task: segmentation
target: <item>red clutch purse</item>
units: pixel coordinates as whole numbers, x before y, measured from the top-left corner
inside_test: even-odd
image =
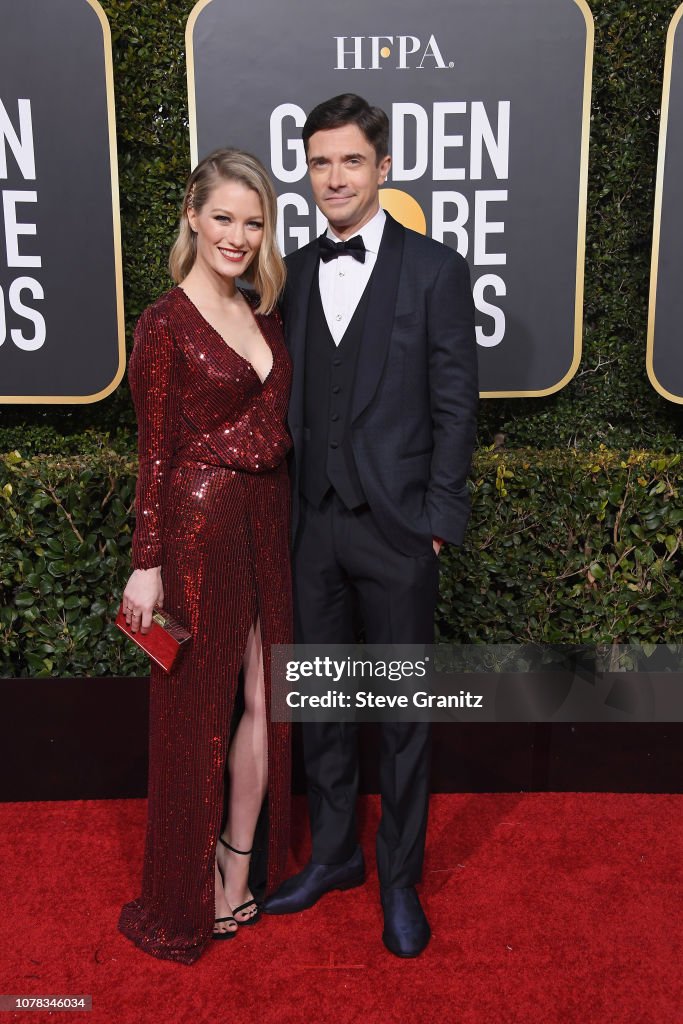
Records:
[[[123,609],[123,604],[121,604],[115,622],[116,627],[132,640],[155,662],[168,674],[172,669],[182,648],[191,638],[189,631],[170,615],[162,609],[155,608],[149,632],[143,635],[139,629],[135,634],[127,623]]]

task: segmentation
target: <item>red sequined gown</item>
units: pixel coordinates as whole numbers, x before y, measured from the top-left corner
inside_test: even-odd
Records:
[[[193,963],[212,936],[214,913],[214,855],[221,822],[228,735],[240,668],[250,628],[259,617],[263,641],[268,725],[268,890],[281,881],[288,847],[290,755],[288,726],[270,721],[270,645],[293,641],[289,557],[289,486],[285,458],[291,443],[285,425],[291,377],[290,361],[283,342],[279,314],[253,315],[273,355],[273,366],[263,385],[252,365],[228,346],[180,288],[174,288],[143,313],[137,326],[128,372],[138,420],[140,465],[136,501],[137,517],[133,545],[133,568],[161,567],[165,608],[191,630],[193,638],[171,676],[151,666],[148,819],[141,897],[123,907],[119,929],[142,949],[160,958]]]

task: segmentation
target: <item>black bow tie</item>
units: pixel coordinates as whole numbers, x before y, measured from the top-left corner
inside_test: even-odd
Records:
[[[326,263],[331,260],[335,259],[341,255],[347,254],[359,262],[364,263],[366,250],[361,235],[357,235],[345,241],[335,242],[326,235],[319,237],[318,241],[321,260]]]

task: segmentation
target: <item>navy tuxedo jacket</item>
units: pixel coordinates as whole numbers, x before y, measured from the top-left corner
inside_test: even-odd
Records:
[[[351,443],[360,480],[377,525],[395,548],[411,556],[430,551],[433,535],[458,545],[462,542],[470,509],[467,477],[475,441],[478,394],[474,312],[468,264],[455,250],[403,227],[387,214],[381,245],[369,284],[370,293],[356,370],[351,413]],[[286,342],[295,366],[288,422],[293,440],[293,530],[295,536],[299,505],[298,471],[304,442],[304,374],[306,326],[311,286],[317,286],[318,243],[316,239],[286,258],[288,276],[283,303]]]

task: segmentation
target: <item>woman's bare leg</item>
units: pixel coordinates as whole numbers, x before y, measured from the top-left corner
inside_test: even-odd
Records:
[[[239,722],[228,753],[229,780],[228,815],[223,838],[239,851],[251,851],[255,830],[267,787],[267,727],[263,657],[260,621],[257,620],[248,637],[243,661],[245,710]],[[253,898],[248,886],[250,857],[232,852],[219,842],[216,853],[217,863],[223,877],[223,886],[226,902],[232,908],[239,906]],[[237,922],[244,922],[257,912],[253,905],[236,915]]]

